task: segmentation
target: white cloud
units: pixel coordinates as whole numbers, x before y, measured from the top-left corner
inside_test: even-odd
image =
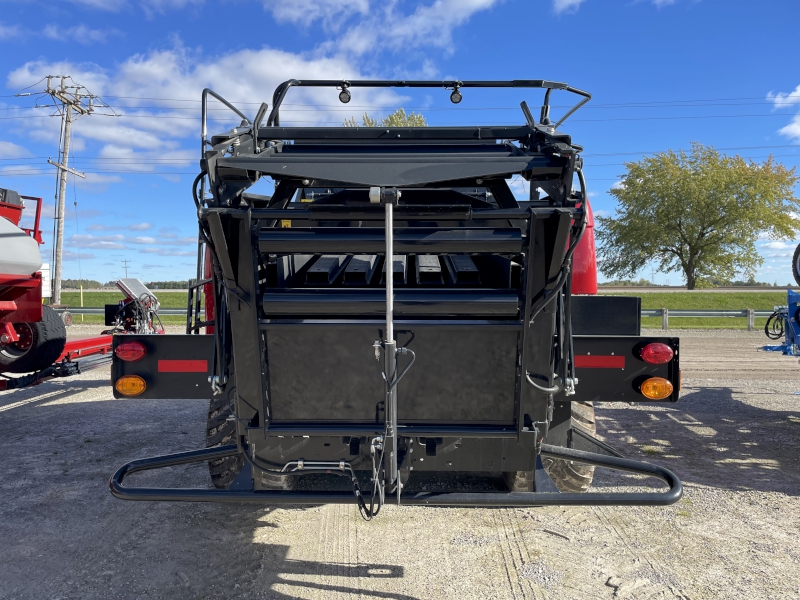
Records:
[[[780,134],[793,139],[800,141],[800,114],[794,116],[792,122],[778,130]]]
[[[29,156],[32,154],[23,147],[13,143],[4,141],[0,141],[0,158],[24,158]]]
[[[671,5],[675,3],[675,0],[652,0],[653,4],[660,8],[660,7],[665,6]]]
[[[579,7],[585,0],[553,0],[553,10],[558,14],[566,12],[567,13],[572,13],[576,12]]]
[[[105,42],[109,36],[115,36],[121,33],[115,29],[92,29],[83,24],[76,26],[66,28],[59,25],[51,24],[44,27],[41,33],[44,37],[54,40],[86,45],[97,42],[100,43]]]
[[[794,248],[795,245],[780,241],[773,241],[763,245],[763,248],[774,249],[778,250],[790,248]]]
[[[369,15],[369,0],[295,0],[291,1],[281,0],[262,0],[265,10],[270,11],[275,19],[280,22],[291,22],[299,25],[308,26],[318,20],[322,22],[323,26],[329,30],[338,30],[344,21],[356,14]]]
[[[411,49],[425,47],[438,47],[453,51],[452,31],[469,20],[474,14],[489,9],[500,0],[436,0],[429,5],[418,6],[412,14],[405,15],[395,11],[396,3],[392,2],[379,9],[373,9],[372,14],[357,25],[349,28],[347,32],[341,39],[327,42],[319,47],[329,52],[338,51],[348,55],[361,56],[370,53],[375,53],[385,48],[395,51],[407,51]]]
[[[19,26],[13,25],[6,25],[0,22],[0,40],[10,39],[18,37],[24,32],[23,28]]]
[[[128,0],[67,0],[71,3],[91,8],[114,12],[120,11],[124,7],[128,6]]]
[[[147,230],[152,228],[152,224],[145,222],[141,222],[143,223],[138,223],[130,225],[128,229],[139,231]]]
[[[163,13],[169,10],[178,10],[186,7],[190,5],[202,5],[205,0],[144,0],[138,3],[147,14],[151,15],[155,12]],[[72,3],[90,9],[94,9],[112,12],[119,12],[126,8],[130,8],[134,3],[129,0],[67,0]]]
[[[85,260],[90,259],[94,259],[95,255],[91,253],[75,252],[67,249],[62,252],[63,259],[68,261],[81,259]]]
[[[123,249],[126,247],[122,242],[125,237],[121,235],[101,236],[94,236],[90,234],[74,234],[67,239],[67,244],[82,249],[103,249],[107,250],[116,249]]]
[[[153,244],[157,241],[155,238],[147,236],[138,236],[129,241],[138,244]]]
[[[776,109],[777,108],[782,108],[798,104],[800,104],[800,84],[792,92],[786,93],[777,93],[769,92],[767,95],[767,99],[772,101]]]
[[[150,254],[154,254],[162,256],[195,256],[197,251],[181,251],[176,249],[168,248],[142,248],[141,252]]]
[[[197,150],[179,150],[185,141],[196,136],[200,128],[200,108],[197,102],[176,102],[176,100],[199,101],[203,87],[211,87],[252,115],[260,101],[271,99],[275,86],[289,78],[320,79],[356,78],[364,76],[351,60],[342,56],[306,56],[269,48],[242,50],[208,60],[186,50],[179,43],[175,48],[132,56],[111,73],[92,63],[48,63],[41,61],[30,62],[8,74],[8,87],[19,89],[30,85],[50,73],[67,73],[97,95],[106,96],[120,117],[103,116],[99,110],[93,115],[80,119],[73,127],[73,144],[79,149],[86,139],[107,144],[101,151],[101,158],[118,158],[120,170],[169,170],[168,165],[185,167],[197,159]],[[307,124],[340,123],[344,118],[339,110],[292,111],[291,104],[333,104],[336,100],[336,90],[323,88],[293,88],[282,114],[282,124]],[[37,140],[58,143],[59,119],[30,119],[25,133]],[[394,91],[383,89],[359,89],[359,102],[379,107],[398,104],[400,98]],[[212,102],[210,113],[210,131],[214,133],[239,123],[235,115]],[[249,73],[247,78],[240,77],[240,73]]]

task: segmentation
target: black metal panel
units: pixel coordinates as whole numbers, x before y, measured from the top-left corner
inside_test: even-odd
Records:
[[[528,208],[499,209],[489,208],[478,209],[465,205],[401,205],[395,206],[395,221],[468,221],[472,220],[491,221],[502,221],[526,219],[531,215]],[[266,219],[286,219],[316,221],[384,221],[385,210],[380,205],[337,205],[313,203],[300,207],[253,209],[252,214],[253,218]],[[208,212],[224,210],[230,211],[242,209],[212,209]]]
[[[596,295],[592,296],[574,295],[572,299],[572,325],[574,335],[596,335],[636,336],[640,335],[641,311],[641,299],[637,297],[631,297]]]
[[[350,253],[381,254],[385,253],[385,230],[381,228],[322,227],[318,228],[291,228],[262,230],[259,237],[260,252],[271,253]],[[500,229],[484,228],[462,229],[407,228],[395,230],[394,249],[397,253],[423,252],[428,253],[519,253],[522,247],[522,237],[519,229]]]
[[[506,150],[504,146],[496,145],[497,150],[490,152],[466,152],[446,153],[423,152],[417,147],[406,153],[396,151],[390,154],[376,153],[364,149],[360,152],[352,151],[338,155],[328,152],[298,152],[262,153],[258,155],[243,155],[217,159],[218,172],[256,172],[273,176],[330,180],[368,186],[412,186],[460,179],[504,176],[527,171],[534,176],[561,176],[565,160],[547,156],[526,154]]]
[[[514,330],[467,328],[440,330],[429,326],[411,331],[397,330],[398,345],[411,347],[417,354],[417,361],[398,386],[400,399],[399,418],[401,423],[425,422],[446,425],[479,423],[508,425],[514,422],[514,376],[518,333]],[[337,327],[306,325],[302,327],[269,329],[266,334],[270,365],[270,384],[274,420],[282,422],[310,421],[379,422],[378,405],[384,398],[384,384],[381,374],[381,364],[375,360],[373,342],[384,337],[383,327]]]
[[[442,270],[438,255],[434,255],[417,255],[414,259],[416,270],[416,281],[418,285],[444,285],[444,280],[442,274]]]
[[[354,255],[346,268],[343,280],[343,285],[364,286],[369,285],[371,281],[378,263],[378,255]]]
[[[522,323],[518,320],[459,319],[394,319],[395,327],[400,330],[415,328],[460,329],[468,330],[477,328],[499,330],[522,331]],[[280,318],[276,319],[265,319],[260,322],[260,327],[265,330],[276,329],[290,329],[298,326],[313,325],[329,327],[347,328],[354,327],[381,328],[385,326],[385,321],[381,319],[344,319],[290,318]]]
[[[127,334],[113,336],[112,348],[116,349],[120,344],[128,342],[140,342],[145,348],[145,356],[139,360],[132,362],[123,361],[114,355],[111,371],[111,382],[115,398],[127,398],[118,393],[114,387],[119,378],[125,375],[138,375],[144,379],[146,386],[145,392],[134,398],[143,399],[192,399],[211,398],[212,392],[208,379],[210,374],[213,357],[213,335],[141,335]],[[206,366],[204,371],[190,371],[203,364]],[[183,365],[171,361],[193,361]]]
[[[394,313],[398,316],[480,317],[513,318],[518,314],[518,296],[516,290],[476,289],[399,289],[395,291]],[[285,288],[268,291],[263,296],[263,312],[268,317],[291,316],[354,316],[373,317],[385,314],[385,292],[379,288],[369,289],[336,288],[318,289],[295,289]]]
[[[673,394],[663,401],[678,401],[680,392],[679,338],[669,337],[600,336],[574,336],[574,351],[576,359],[576,373],[579,383],[576,387],[576,394],[567,398],[562,395],[557,396],[559,400],[605,402],[617,401],[632,402],[653,402],[642,395],[639,390],[643,381],[650,377],[662,377],[671,381],[674,389]],[[644,362],[640,357],[641,350],[645,345],[656,342],[664,343],[672,347],[675,354],[674,358],[666,364],[654,365]],[[624,358],[624,366],[614,366],[589,368],[581,367],[579,362],[584,356],[595,357],[615,358],[621,363]]]
[[[423,141],[427,140],[442,141],[480,141],[502,139],[518,139],[526,137],[532,133],[528,126],[460,126],[460,127],[390,128],[388,134],[385,128],[287,127],[263,127],[259,129],[259,139],[292,140],[312,140],[318,143],[325,140],[333,140],[337,142],[344,142],[350,140],[359,142],[385,140],[393,143],[397,142],[397,130],[405,134],[400,140],[408,140]],[[394,137],[391,131],[395,131]]]
[[[467,255],[445,255],[444,260],[450,277],[450,281],[455,285],[461,286],[466,285],[479,286],[481,282],[480,279],[480,273],[472,258]]]
[[[306,272],[306,283],[309,285],[330,285],[334,282],[344,269],[350,257],[347,255],[323,255],[316,260],[309,268]]]
[[[394,254],[392,260],[392,272],[393,280],[396,285],[404,285],[407,283],[408,267],[408,257],[405,255],[400,255]],[[387,261],[384,261],[381,275],[380,284],[385,286],[386,278],[386,273]]]

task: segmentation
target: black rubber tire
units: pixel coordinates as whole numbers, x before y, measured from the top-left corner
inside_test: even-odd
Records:
[[[795,250],[793,255],[792,264],[792,272],[796,282],[800,287],[800,245],[798,245]]]
[[[560,492],[587,492],[591,485],[594,473],[594,466],[579,464],[564,460],[543,457],[542,464]],[[596,434],[596,426],[594,408],[592,402],[571,402],[571,425],[572,429],[579,429],[593,436]]]
[[[214,397],[210,401],[207,422],[206,441],[207,447],[211,447],[230,444],[235,442],[236,426],[235,422],[228,417],[233,417],[233,399],[235,395],[235,387],[231,393]],[[218,489],[227,489],[236,478],[242,469],[245,461],[241,455],[235,456],[209,461],[209,472],[214,487]]]
[[[236,393],[234,387],[226,397],[222,395],[211,399],[208,412],[206,438],[207,448],[235,443],[236,426],[233,418],[233,399]],[[213,486],[218,489],[228,489],[244,467],[244,459],[242,455],[237,455],[215,460],[209,462],[209,471]],[[291,478],[276,476],[262,471],[261,478],[261,489],[292,490]]]
[[[543,457],[542,464],[560,492],[586,492],[590,488],[594,473],[594,467],[575,463],[568,461]],[[593,436],[596,432],[596,427],[593,404],[589,402],[571,402],[571,429],[578,428]],[[515,492],[533,491],[534,475],[533,471],[504,472],[505,482],[510,491]]]
[[[24,327],[24,333],[31,338],[25,340],[27,348],[23,350],[16,344],[10,344],[6,346],[0,346],[0,372],[13,373],[28,373],[42,370],[52,365],[63,351],[66,343],[66,328],[58,313],[48,306],[44,304],[41,322],[16,325],[14,327]]]

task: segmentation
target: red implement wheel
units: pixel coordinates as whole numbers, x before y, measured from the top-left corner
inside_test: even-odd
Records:
[[[43,306],[42,321],[34,323],[18,323],[13,326],[20,339],[16,342],[0,346],[0,372],[15,373],[25,373],[37,371],[51,366],[63,351],[66,341],[66,331],[64,323],[54,310],[47,305]]]

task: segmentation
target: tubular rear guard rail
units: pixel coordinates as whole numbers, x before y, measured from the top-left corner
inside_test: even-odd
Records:
[[[541,455],[591,465],[655,477],[666,483],[670,488],[663,492],[610,492],[586,493],[520,492],[490,493],[480,492],[437,493],[421,492],[402,496],[400,502],[405,505],[455,506],[468,507],[517,507],[567,505],[576,506],[663,506],[673,504],[681,498],[683,493],[682,485],[677,476],[666,468],[639,461],[542,444]],[[352,492],[324,491],[276,491],[195,489],[179,488],[130,488],[123,485],[124,479],[133,473],[161,468],[212,460],[237,455],[240,451],[234,444],[225,447],[204,449],[137,460],[123,465],[110,479],[109,486],[111,493],[119,499],[130,500],[202,502],[236,502],[278,504],[338,504],[355,503],[356,499]]]

